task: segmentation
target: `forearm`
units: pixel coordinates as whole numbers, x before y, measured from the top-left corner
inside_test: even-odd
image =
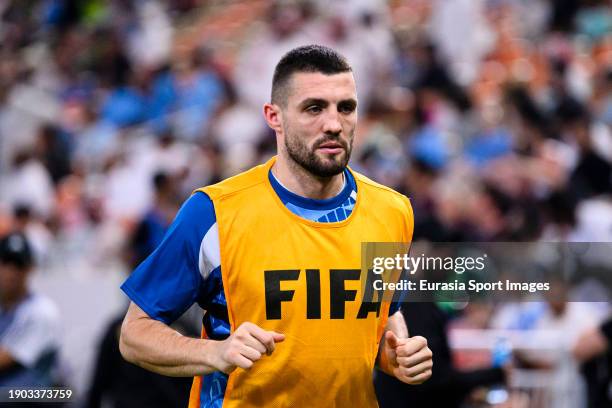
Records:
[[[121,353],[126,360],[148,370],[167,376],[186,377],[207,374],[217,370],[215,364],[216,356],[215,341],[185,337],[163,323],[149,318],[137,305],[132,304],[122,326],[119,344]]]

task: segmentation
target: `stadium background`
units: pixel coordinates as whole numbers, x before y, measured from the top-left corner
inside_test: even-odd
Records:
[[[91,382],[95,354],[103,330],[127,305],[117,286],[150,249],[182,201],[195,188],[225,178],[264,160],[275,148],[274,136],[262,120],[261,106],[268,98],[273,67],[283,53],[299,44],[318,43],[336,48],[350,60],[357,78],[360,117],[351,164],[357,170],[410,196],[416,215],[415,238],[436,241],[612,241],[612,9],[608,0],[518,0],[270,1],[21,0],[0,2],[0,232],[23,229],[35,247],[38,263],[33,285],[57,302],[62,320],[60,376],[83,397]],[[472,339],[456,331],[467,328],[488,331],[508,312],[483,305],[458,312],[450,333],[457,350],[456,364],[464,368],[490,364],[490,342],[471,347]],[[607,304],[572,303],[568,313],[551,323],[564,355],[581,327],[598,322],[607,315]],[[531,388],[556,389],[560,397],[522,406],[580,407],[585,398],[567,378],[579,378],[576,366],[563,367],[566,383],[553,383],[555,359],[551,369],[530,383]],[[197,309],[185,320],[197,327]]]

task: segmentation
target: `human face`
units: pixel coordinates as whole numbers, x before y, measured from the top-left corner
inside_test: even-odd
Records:
[[[19,295],[25,289],[27,271],[22,270],[11,264],[6,264],[0,261],[0,301],[5,301],[10,300]]]
[[[281,140],[280,146],[285,150],[279,152],[314,176],[325,178],[340,174],[348,164],[351,152],[357,118],[357,102],[355,82],[351,72],[328,75],[317,73],[295,73],[290,80],[286,106],[282,108],[281,123],[282,132],[278,133]]]

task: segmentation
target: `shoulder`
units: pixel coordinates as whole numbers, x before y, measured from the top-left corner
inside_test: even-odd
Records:
[[[215,221],[215,214],[214,205],[211,199],[207,193],[197,189],[183,204],[177,214],[176,219],[178,221],[185,221],[191,224],[195,223],[204,225],[208,224],[212,225]]]
[[[18,319],[24,321],[33,322],[33,321],[46,324],[52,326],[58,325],[60,318],[59,310],[54,302],[49,298],[43,295],[37,293],[33,293],[26,299],[20,305],[17,313]]]
[[[412,208],[408,197],[396,191],[389,187],[374,181],[364,175],[353,170],[350,170],[354,177],[359,188],[367,191],[368,195],[374,195],[377,205],[387,207],[387,208],[399,211],[412,217]]]
[[[253,188],[263,185],[267,179],[266,164],[261,164],[241,173],[226,179],[216,184],[208,186],[195,190],[195,192],[205,192],[213,201],[219,199],[242,192],[249,191]]]
[[[166,256],[169,254],[183,254],[184,246],[186,244],[193,259],[197,259],[201,248],[206,238],[211,236],[216,230],[216,217],[215,208],[213,202],[207,193],[202,191],[196,191],[183,203],[157,252],[162,251]]]

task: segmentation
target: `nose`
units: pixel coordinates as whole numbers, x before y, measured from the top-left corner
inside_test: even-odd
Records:
[[[323,126],[323,132],[327,134],[339,134],[342,130],[342,126],[340,122],[339,114],[336,109],[330,109],[330,112],[326,116]]]

